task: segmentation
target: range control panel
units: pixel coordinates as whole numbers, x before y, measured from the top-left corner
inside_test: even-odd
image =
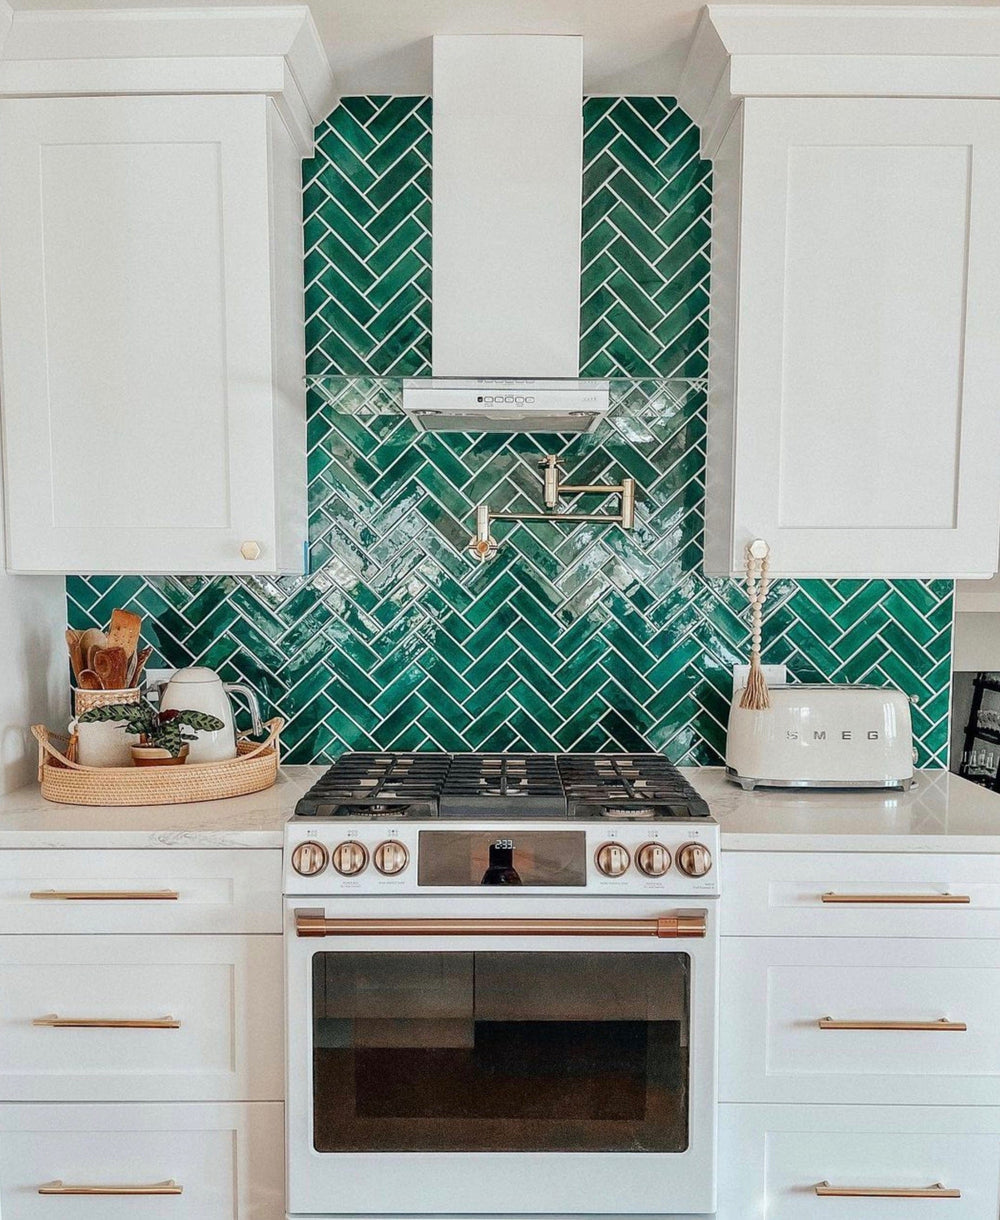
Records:
[[[703,820],[649,824],[601,823],[581,827],[535,823],[489,826],[478,823],[450,823],[442,829],[388,822],[355,822],[311,820],[288,824],[284,860],[285,893],[308,895],[399,893],[493,893],[500,887],[540,892],[687,895],[709,896],[718,893],[719,838],[717,825]]]

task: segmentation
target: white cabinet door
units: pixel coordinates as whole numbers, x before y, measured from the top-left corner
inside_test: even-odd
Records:
[[[280,1100],[284,1092],[282,940],[280,936],[130,936],[122,937],[0,936],[0,1101],[67,1101]]]
[[[276,849],[257,850],[179,849],[162,850],[80,850],[58,849],[0,851],[0,934],[119,934],[280,933],[282,926],[281,889],[281,852]]]
[[[302,349],[301,309],[285,310],[287,268],[272,268],[272,248],[288,256],[288,232],[301,250],[301,214],[287,202],[298,189],[298,162],[267,98],[260,96],[96,97],[0,100],[0,306],[8,568],[23,572],[260,572],[301,566],[305,504],[302,364],[292,357]],[[301,293],[301,262],[292,262]]]
[[[984,100],[750,98],[720,150],[713,283],[712,381],[707,484],[706,569],[713,573],[742,571],[745,543],[763,536],[772,546],[772,573],[793,576],[988,576],[996,570],[1000,521],[1000,412],[996,404],[1000,351],[1000,102]]]
[[[782,1106],[723,1105],[720,1109],[719,1151],[721,1167],[717,1220],[899,1220],[996,1220],[1000,1208],[1000,1110],[988,1107]]]
[[[980,940],[953,941],[724,937],[722,942],[721,969],[720,1095],[723,1101],[936,1105],[1000,1105],[1000,1044],[996,1037],[996,1014],[1000,988],[1000,943]]]
[[[282,1106],[276,1102],[259,1104],[29,1105],[0,1106],[0,1212],[5,1220],[284,1220]],[[49,1192],[82,1186],[98,1188],[93,1195]],[[129,1189],[151,1187],[173,1193],[135,1195]]]

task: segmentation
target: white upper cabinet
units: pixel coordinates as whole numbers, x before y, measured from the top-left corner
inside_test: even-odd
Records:
[[[760,70],[757,52],[730,56],[726,79],[701,106],[704,136],[715,163],[705,570],[716,575],[742,571],[745,544],[757,536],[769,540],[774,574],[802,577],[984,577],[996,571],[1000,518],[1000,231],[1000,101],[983,98],[912,97],[908,80],[892,86],[896,96],[790,96],[794,91],[809,92],[807,31],[798,26],[770,76]],[[833,46],[842,74],[825,65],[822,93],[863,91],[871,83],[851,75],[851,55]],[[739,45],[744,28],[726,8],[708,10],[727,38]],[[690,100],[699,107],[689,65]]]
[[[219,95],[0,97],[0,330],[8,569],[19,572],[251,573],[302,570],[306,523],[301,187],[302,137],[286,103],[248,80],[243,91]],[[109,65],[110,85],[122,71],[120,61]]]

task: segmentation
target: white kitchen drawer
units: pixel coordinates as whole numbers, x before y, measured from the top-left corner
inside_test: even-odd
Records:
[[[1000,1041],[997,1037],[997,1014],[1000,1009],[1000,943],[979,941],[727,938],[721,948],[720,1097],[729,1102],[776,1102],[1000,1105]],[[819,1021],[830,1017],[834,1023],[933,1024],[935,1029],[865,1029],[822,1028]],[[936,1028],[943,1019],[967,1029]]]
[[[1000,874],[994,857],[988,855],[875,853],[786,853],[728,852],[725,861],[725,900],[721,909],[722,936],[839,936],[1000,938]],[[886,901],[862,901],[875,897]]]
[[[889,1220],[996,1220],[1000,1210],[1000,1110],[986,1107],[786,1106],[723,1105],[720,1109],[719,1151],[721,1171],[717,1220]],[[947,1189],[960,1191],[960,1198],[816,1196],[815,1187],[824,1182],[835,1188],[924,1188],[940,1183]]]
[[[281,852],[277,850],[222,850],[152,849],[148,850],[16,850],[0,852],[0,933],[279,933],[281,929]]]
[[[0,1212],[5,1220],[238,1220],[284,1220],[282,1105],[271,1104],[0,1106]],[[161,1196],[103,1195],[96,1197],[38,1194],[39,1188],[59,1180],[66,1186],[145,1186],[172,1181],[180,1186],[182,1194]]]
[[[283,985],[282,944],[280,936],[21,937],[0,937],[0,1101],[73,1101],[280,1100],[283,1095]],[[140,1028],[33,1024],[53,1017],[61,1021],[161,1021],[169,1016],[179,1027]]]

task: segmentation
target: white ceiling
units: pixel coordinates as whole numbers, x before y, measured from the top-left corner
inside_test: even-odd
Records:
[[[435,34],[488,33],[583,34],[585,91],[590,94],[671,94],[676,90],[688,43],[702,5],[693,0],[309,0],[341,93],[425,94],[431,90],[431,35]],[[190,3],[172,5],[162,0],[9,0],[17,10],[175,8],[196,7]],[[232,7],[234,0],[198,0],[197,7]],[[995,0],[962,0],[966,4],[991,8]],[[239,3],[275,6],[275,0],[235,0]],[[942,0],[926,0],[940,7]]]

